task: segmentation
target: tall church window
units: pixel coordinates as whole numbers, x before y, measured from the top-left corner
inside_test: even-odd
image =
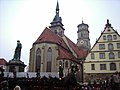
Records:
[[[95,70],[95,64],[91,64],[91,70]]]
[[[112,39],[112,35],[108,35],[107,37],[108,41],[111,41]]]
[[[91,53],[91,59],[94,59],[95,57],[94,53]]]
[[[106,70],[106,64],[100,64],[100,70]]]
[[[99,58],[101,59],[105,59],[105,53],[99,53]]]
[[[47,72],[51,72],[51,68],[52,64],[51,66],[52,62],[52,49],[50,48],[48,48],[47,55],[47,69],[46,67],[47,71],[46,69]]]
[[[111,50],[113,50],[113,44],[111,43],[108,44],[108,49]]]
[[[68,65],[68,61],[65,62],[65,66],[67,69]]]
[[[99,44],[99,49],[105,49],[105,44]]]
[[[117,48],[120,49],[120,43],[117,43]]]
[[[41,67],[41,51],[39,47],[36,51],[36,66],[35,71],[39,71],[38,70],[40,71]]]
[[[110,63],[110,70],[116,70],[116,64],[114,63]]]
[[[113,52],[110,52],[109,55],[109,59],[114,59],[115,57]]]

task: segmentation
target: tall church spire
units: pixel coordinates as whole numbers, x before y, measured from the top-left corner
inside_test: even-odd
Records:
[[[59,16],[59,4],[57,0],[56,11],[56,17],[55,15],[56,21],[62,21],[60,20],[61,18]]]
[[[63,27],[64,25],[62,23],[62,19],[59,15],[59,4],[57,0],[56,10],[56,14],[55,17],[54,17],[52,22],[50,24],[52,25],[50,27],[52,31],[56,33],[57,34],[61,34],[59,33],[63,34],[65,29]]]
[[[59,4],[57,0],[56,12],[57,11],[59,11]]]

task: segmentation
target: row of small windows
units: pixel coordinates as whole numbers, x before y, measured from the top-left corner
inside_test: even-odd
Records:
[[[115,59],[115,54],[112,52],[111,52],[108,54],[109,58],[110,59]],[[103,53],[99,53],[99,58],[101,59],[105,59],[106,57],[104,56],[106,56],[104,52]],[[93,53],[91,53],[91,59],[95,59],[95,54]],[[118,52],[118,58],[120,58],[120,52]]]
[[[113,44],[111,43],[108,44],[108,49],[111,50],[115,49],[114,48]],[[99,44],[99,49],[105,49],[105,44]],[[118,43],[116,44],[118,49],[120,49],[120,43]]]
[[[116,64],[114,63],[110,63],[110,70],[116,70],[117,68],[116,69]],[[107,70],[106,65],[107,64],[100,64],[100,70]],[[91,64],[91,70],[95,70],[95,64]]]
[[[64,68],[68,68],[72,66],[73,65],[77,66],[75,65],[78,65],[72,62],[70,62],[66,60],[64,61],[59,61],[59,67],[60,65]]]
[[[66,62],[64,63],[61,61],[59,61],[59,66],[60,64],[63,68],[65,66],[65,68],[68,68],[68,61],[64,61]],[[64,64],[65,64],[66,65],[64,65]]]
[[[103,40],[106,40],[110,41],[118,39],[117,38],[117,36],[115,35],[111,36],[113,35],[106,35],[108,36],[104,35],[103,38]]]

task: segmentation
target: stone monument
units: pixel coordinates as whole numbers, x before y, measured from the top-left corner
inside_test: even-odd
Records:
[[[8,62],[7,65],[7,72],[24,72],[24,68],[27,66],[24,64],[25,63],[20,60],[21,54],[22,45],[18,39],[17,41],[17,45],[15,50],[13,59]]]

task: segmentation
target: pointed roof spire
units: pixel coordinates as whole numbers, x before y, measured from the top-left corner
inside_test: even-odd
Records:
[[[62,20],[60,16],[59,18],[59,4],[57,0],[56,10],[56,14],[52,22],[50,23],[57,22],[61,22]]]
[[[59,4],[57,0],[56,11],[56,20],[59,20]]]
[[[59,11],[59,4],[57,0],[56,11]]]
[[[55,17],[54,17],[52,22],[49,24],[51,24],[50,28],[51,27],[59,26],[63,28],[64,25],[62,23],[62,19],[59,15],[59,4],[57,0],[56,10],[56,14]]]

